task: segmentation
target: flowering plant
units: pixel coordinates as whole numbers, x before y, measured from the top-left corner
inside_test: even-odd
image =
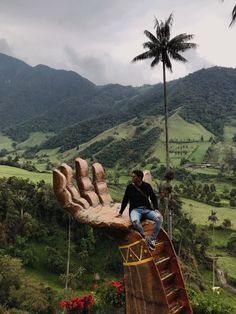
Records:
[[[114,279],[111,283],[112,285],[116,290],[118,302],[119,303],[122,305],[124,303],[125,293],[124,282],[123,280],[119,281],[114,281]]]
[[[64,309],[66,312],[64,313],[71,314],[78,314],[80,313],[85,314],[90,313],[90,311],[94,302],[94,299],[92,295],[90,293],[88,296],[86,295],[82,297],[73,297],[69,300],[61,300],[60,305],[60,307]]]
[[[108,304],[111,306],[116,308],[120,308],[124,306],[125,302],[125,295],[124,282],[122,281],[115,281],[113,280],[107,284],[104,285],[96,292],[98,296],[101,303],[107,306]]]

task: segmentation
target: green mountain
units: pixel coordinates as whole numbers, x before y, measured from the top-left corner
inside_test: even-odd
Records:
[[[32,67],[19,60],[0,53],[0,129],[16,125],[39,115],[49,110],[62,101],[69,98],[78,96],[82,100],[85,96],[86,100],[93,92],[95,88],[94,84],[72,71],[55,70],[43,65]]]
[[[25,141],[32,132],[52,132],[50,138],[42,144],[40,148],[59,148],[63,151],[77,147],[83,143],[87,142],[104,131],[136,117],[143,119],[146,116],[163,115],[163,103],[162,84],[152,85],[147,85],[137,88],[115,84],[110,84],[103,86],[97,86],[72,71],[55,70],[42,65],[31,67],[19,60],[0,54],[0,89],[1,93],[0,104],[0,123],[2,132],[17,142]],[[193,123],[199,123],[207,130],[220,139],[222,138],[224,126],[236,117],[236,69],[216,67],[202,69],[183,78],[169,82],[167,87],[168,91],[168,100],[170,115],[175,112],[186,121]]]
[[[221,138],[223,134],[224,125],[231,122],[230,120],[236,118],[236,70],[216,67],[201,70],[189,75],[185,78],[172,81],[168,84],[168,97],[170,113],[176,112],[187,121],[194,123],[197,122],[204,126],[208,131]],[[162,84],[138,89],[138,95],[120,101],[116,111],[104,116],[93,117],[85,122],[84,121],[61,130],[56,136],[44,144],[44,147],[51,148],[60,147],[65,150],[73,147],[89,140],[104,130],[107,126],[111,127],[135,117],[158,115],[163,114],[163,109]]]

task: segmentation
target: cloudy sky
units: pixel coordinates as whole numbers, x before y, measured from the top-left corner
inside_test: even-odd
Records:
[[[136,86],[144,84],[153,84],[161,81],[162,77],[161,66],[150,69],[150,61],[131,63],[132,58],[143,52],[142,43],[147,40],[142,32],[146,29],[154,33],[154,16],[162,20],[166,19],[170,13],[174,13],[174,21],[172,29],[172,36],[183,33],[195,34],[194,42],[198,43],[198,48],[185,54],[189,61],[186,65],[173,62],[173,73],[168,75],[169,80],[184,76],[189,73],[204,67],[215,65],[230,67],[236,67],[236,26],[229,28],[230,17],[232,9],[235,4],[236,0],[182,0],[40,0],[0,0],[0,52],[16,57],[31,65],[44,64],[57,69],[64,69],[73,70],[97,84],[117,83]]]

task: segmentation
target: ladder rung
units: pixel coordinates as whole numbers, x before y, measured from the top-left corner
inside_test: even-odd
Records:
[[[160,273],[161,279],[162,280],[164,280],[171,277],[175,275],[175,273],[172,273],[168,271],[163,271]]]
[[[170,286],[165,289],[167,297],[168,297],[175,293],[179,290],[179,288],[171,286]]]
[[[155,262],[156,265],[158,265],[167,261],[171,259],[170,258],[169,256],[167,257],[166,256],[158,258]]]
[[[172,308],[171,306],[170,312],[171,314],[175,314],[180,313],[180,311],[185,307],[183,305],[176,303],[178,304],[175,304]]]

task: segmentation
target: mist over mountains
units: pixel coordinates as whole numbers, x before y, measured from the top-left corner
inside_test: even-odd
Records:
[[[152,85],[145,85],[141,87],[124,86],[116,84],[110,84],[102,86],[97,86],[73,71],[56,70],[43,65],[32,67],[21,61],[0,53],[0,131],[9,136],[16,141],[24,141],[32,131],[55,132],[55,137],[51,137],[45,147],[53,147],[56,143],[61,147],[60,138],[64,141],[76,136],[82,140],[86,140],[115,125],[137,116],[154,115],[163,115],[163,105],[162,84]],[[168,101],[170,114],[177,110],[179,115],[188,121],[196,121],[217,136],[221,135],[225,123],[230,120],[236,118],[236,69],[219,67],[213,67],[206,69],[202,69],[183,78],[169,82],[167,87],[168,93]]]

